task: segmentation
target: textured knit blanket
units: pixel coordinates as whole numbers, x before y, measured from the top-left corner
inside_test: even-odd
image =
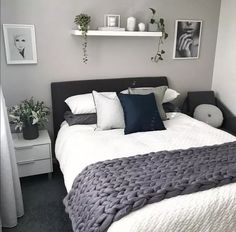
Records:
[[[179,195],[188,194],[235,182],[236,182],[236,142],[231,142],[220,145],[208,146],[196,148],[191,148],[186,150],[164,151],[134,156],[126,158],[121,158],[100,162],[90,165],[86,168],[76,177],[71,190],[64,200],[67,212],[72,222],[74,232],[100,232],[107,231],[112,222],[116,221],[133,211],[137,210],[146,205]]]

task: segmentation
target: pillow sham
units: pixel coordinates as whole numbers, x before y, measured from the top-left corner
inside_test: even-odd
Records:
[[[166,92],[167,88],[167,86],[159,86],[161,87],[143,89],[133,88],[129,88],[129,93],[132,94],[146,95],[152,93],[154,93],[155,98],[157,107],[162,120],[166,120],[167,118],[166,114],[163,108],[162,104],[165,92]]]
[[[168,88],[167,89],[164,96],[163,100],[163,104],[164,103],[170,102],[177,98],[180,94],[180,93],[175,90]]]
[[[161,103],[165,103],[170,102],[177,98],[180,94],[180,93],[175,90],[171,89],[172,88],[167,88],[167,89],[164,95],[163,102]],[[135,88],[138,89],[153,89],[156,87],[138,87],[140,88]],[[124,90],[119,93],[125,94],[129,94],[129,90],[127,89]]]
[[[96,113],[90,114],[74,114],[70,111],[66,111],[64,114],[64,118],[69,125],[69,126],[76,125],[83,125],[96,124],[97,122],[97,117]]]
[[[69,97],[65,100],[65,102],[69,107],[72,113],[75,114],[81,114],[96,113],[96,109],[95,107],[93,98],[92,93],[87,93],[89,94],[82,94]]]
[[[99,93],[95,91],[92,91],[93,95],[97,113],[97,129],[105,130],[123,128],[125,127],[124,116],[123,110],[120,102],[115,92],[109,94],[111,95],[107,96],[102,93]]]
[[[75,114],[87,114],[96,113],[96,108],[94,103],[94,99],[92,93],[88,93],[86,94],[82,94],[76,95],[69,97],[65,100],[65,102],[69,107],[72,113]],[[102,94],[106,96],[112,95],[114,93],[112,92],[103,92]]]
[[[119,93],[125,94],[129,94],[129,90],[127,89],[124,90]]]
[[[153,93],[145,95],[141,95],[121,94],[117,94],[123,108],[125,120],[125,128],[124,133],[127,134],[138,132],[152,131],[157,130],[165,130],[165,128],[158,111],[158,109],[156,105],[155,97]]]

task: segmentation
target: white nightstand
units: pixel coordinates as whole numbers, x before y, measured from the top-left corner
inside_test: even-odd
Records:
[[[37,139],[31,140],[25,140],[22,135],[22,133],[18,133],[12,134],[15,150],[16,155],[16,159],[20,177],[30,176],[40,174],[47,173],[49,174],[49,178],[51,178],[51,174],[53,171],[52,160],[51,145],[51,141],[49,136],[47,130],[40,130],[39,132],[39,136]]]

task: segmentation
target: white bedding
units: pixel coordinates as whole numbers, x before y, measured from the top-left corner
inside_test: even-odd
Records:
[[[67,191],[71,189],[75,177],[88,165],[97,161],[146,153],[154,151],[181,149],[186,149],[190,147],[219,144],[227,142],[236,141],[236,137],[222,131],[209,126],[206,124],[180,113],[169,114],[170,120],[163,122],[168,130],[162,131],[145,132],[126,135],[125,136],[122,129],[103,131],[95,131],[95,125],[87,125],[73,126],[69,127],[67,123],[63,123],[57,137],[55,151],[62,170]],[[108,231],[111,232],[139,232],[143,231],[148,232],[160,232],[164,231],[183,232],[189,231],[194,232],[236,232],[236,183],[188,195],[174,197],[154,204],[148,205],[141,209],[128,215],[120,220],[112,224]]]

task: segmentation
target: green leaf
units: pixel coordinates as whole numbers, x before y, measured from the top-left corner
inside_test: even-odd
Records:
[[[151,19],[150,22],[152,24],[156,23],[155,22],[155,19]]]
[[[153,15],[155,15],[156,11],[155,9],[151,8],[149,8],[152,12]]]
[[[162,26],[164,26],[164,19],[162,18],[161,17],[159,21]]]

